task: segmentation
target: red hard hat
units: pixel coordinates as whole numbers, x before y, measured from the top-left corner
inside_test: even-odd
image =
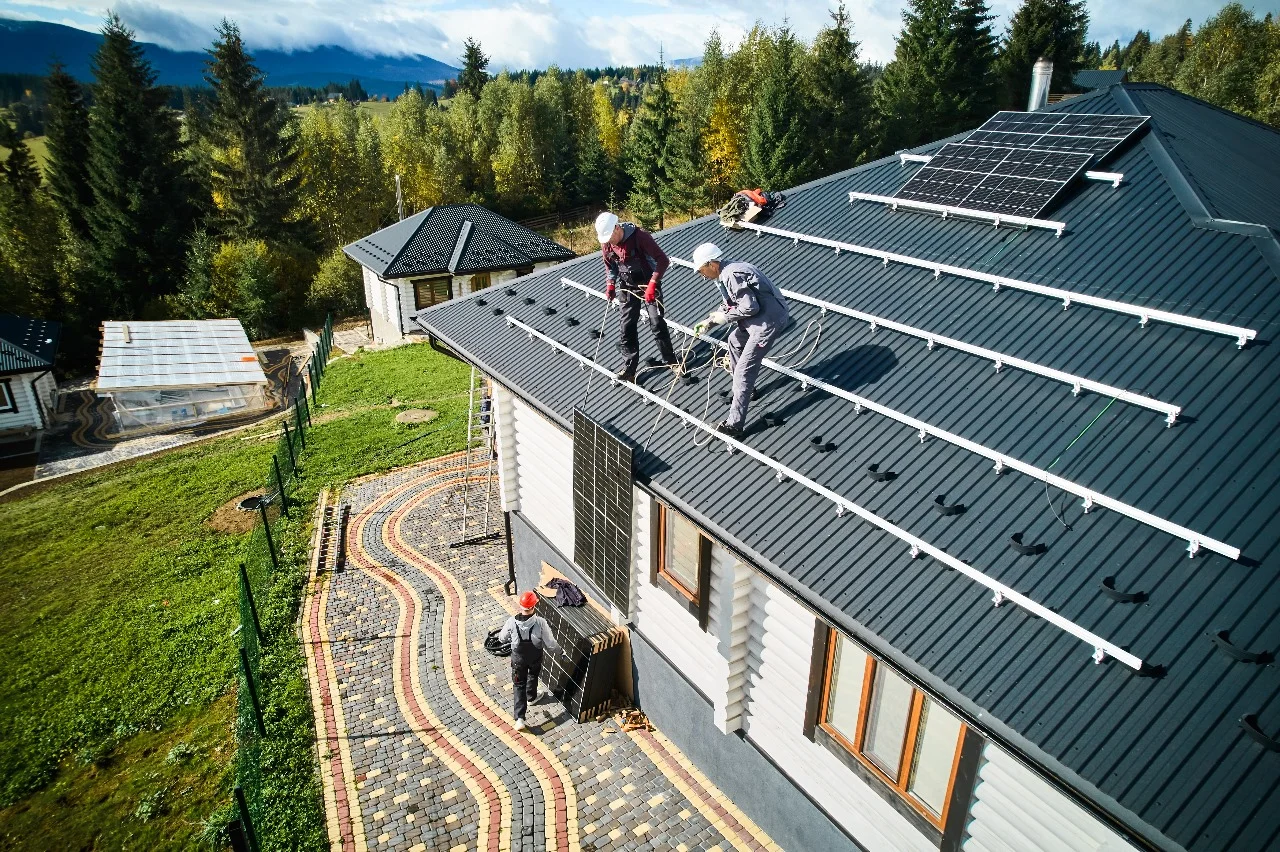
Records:
[[[525,609],[531,609],[535,608],[538,601],[538,595],[533,591],[526,591],[519,596],[518,600],[519,606]]]

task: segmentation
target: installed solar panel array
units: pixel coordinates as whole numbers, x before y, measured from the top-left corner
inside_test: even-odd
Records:
[[[1144,116],[1000,112],[961,143],[947,143],[896,195],[900,199],[1006,215],[1034,218],[1047,207],[1069,182],[1124,141],[1148,119]]]
[[[612,604],[625,613],[630,611],[631,565],[631,521],[633,505],[632,448],[576,409],[573,420],[573,498],[575,527],[574,560]]]

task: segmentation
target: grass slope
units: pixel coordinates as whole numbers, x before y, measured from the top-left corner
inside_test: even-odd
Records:
[[[37,136],[25,140],[25,143],[32,153],[35,159],[37,165],[43,172],[47,167],[49,157],[46,136]],[[10,149],[0,146],[0,162],[7,160],[10,154]]]
[[[230,726],[235,678],[236,570],[247,537],[220,534],[205,524],[218,505],[261,484],[274,444],[270,432],[245,432],[70,480],[0,507],[0,549],[7,557],[0,603],[0,642],[10,653],[0,681],[0,848],[191,848],[206,844],[226,812],[235,742]],[[322,384],[321,401],[300,462],[298,493],[303,503],[281,527],[282,569],[258,607],[270,640],[263,657],[267,724],[275,744],[264,752],[264,777],[275,828],[288,827],[291,848],[322,848],[325,843],[303,657],[293,632],[305,572],[310,516],[319,489],[462,448],[467,368],[421,344],[333,361]],[[394,421],[397,410],[426,405],[441,412],[434,422],[411,426]]]

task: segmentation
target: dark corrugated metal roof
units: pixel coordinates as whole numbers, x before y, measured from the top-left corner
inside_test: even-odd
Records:
[[[1088,91],[1124,82],[1127,77],[1127,72],[1123,70],[1107,70],[1087,69],[1076,72],[1073,78],[1073,82],[1078,88]]]
[[[1016,608],[991,606],[989,591],[927,559],[909,559],[906,544],[849,515],[837,519],[831,503],[749,459],[693,446],[693,435],[637,398],[597,376],[589,396],[579,365],[505,325],[511,315],[585,354],[594,354],[603,303],[558,284],[561,275],[595,283],[600,260],[590,256],[517,282],[518,297],[486,290],[486,307],[465,298],[421,313],[421,323],[567,426],[575,404],[645,447],[636,474],[805,600],[1082,793],[1129,830],[1162,848],[1265,849],[1280,839],[1280,759],[1243,734],[1238,718],[1255,712],[1264,731],[1280,731],[1280,671],[1231,660],[1212,646],[1208,634],[1225,629],[1242,648],[1280,649],[1280,522],[1280,348],[1280,270],[1274,231],[1280,222],[1262,202],[1236,209],[1262,221],[1241,231],[1206,218],[1200,191],[1180,169],[1203,150],[1191,147],[1170,159],[1166,139],[1221,120],[1215,109],[1178,96],[1177,108],[1151,102],[1175,97],[1150,86],[1124,85],[1064,101],[1059,110],[1129,114],[1150,103],[1151,127],[1104,164],[1126,176],[1121,186],[1083,181],[1053,210],[1068,232],[1018,231],[847,202],[849,190],[891,195],[915,170],[892,157],[791,191],[773,226],[1258,329],[1260,343],[1239,351],[1231,338],[1102,311],[979,283],[768,236],[725,230],[710,216],[657,236],[669,253],[686,258],[705,239],[762,266],[780,286],[1180,404],[1186,421],[1167,429],[1160,414],[1071,389],[1031,373],[993,370],[991,362],[830,314],[804,372],[1243,549],[1241,563],[1210,554],[1189,560],[1185,542],[1111,511],[1081,512],[1080,502],[1019,474],[994,475],[988,460],[936,439],[921,444],[912,430],[884,416],[854,416],[851,404],[765,371],[750,420],[769,410],[783,414],[785,425],[749,435],[749,444],[1166,671],[1163,677],[1143,677],[1114,662],[1095,666],[1080,640]],[[690,325],[715,305],[714,290],[688,270],[673,266],[664,279],[669,315]],[[710,422],[723,417],[728,376],[720,374],[671,391],[671,401]],[[1225,138],[1199,170],[1260,171],[1259,143]],[[804,327],[818,312],[793,304],[799,322],[773,353],[788,364]],[[1146,592],[1146,604],[1117,604],[1098,590],[1107,575],[1122,589]],[[1018,531],[1049,550],[1035,558],[1016,555],[1006,543]],[[969,508],[959,516],[941,517],[930,505],[938,493]],[[872,483],[863,471],[872,462],[900,474],[892,483]],[[807,443],[816,434],[837,445],[832,454],[813,453]],[[599,353],[606,366],[617,360],[610,330]]]
[[[0,313],[0,375],[6,375],[47,370],[54,366],[60,333],[60,323],[5,313]]]
[[[344,247],[347,255],[384,278],[396,278],[445,273],[462,274],[520,267],[539,262],[568,260],[575,256],[572,251],[500,215],[474,204],[437,205]]]

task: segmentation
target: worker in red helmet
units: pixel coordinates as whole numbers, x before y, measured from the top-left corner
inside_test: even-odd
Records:
[[[523,730],[527,727],[525,717],[528,703],[536,701],[538,696],[538,680],[544,659],[544,649],[563,654],[546,620],[534,614],[539,598],[535,591],[525,591],[518,598],[519,612],[508,619],[497,635],[499,642],[509,642],[512,650],[511,661],[514,690],[514,713],[516,730]]]

